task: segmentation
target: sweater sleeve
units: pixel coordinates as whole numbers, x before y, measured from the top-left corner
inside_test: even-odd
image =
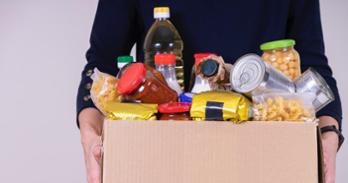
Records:
[[[91,107],[95,108],[90,96],[90,92],[92,81],[90,77],[93,73],[93,69],[97,67],[101,71],[112,75],[116,75],[118,71],[117,68],[116,57],[122,55],[129,55],[132,47],[136,40],[136,5],[135,0],[99,0],[98,6],[90,38],[90,47],[86,54],[87,62],[82,72],[81,81],[78,89],[77,100],[77,125],[79,126],[78,116],[83,109]]]
[[[322,29],[321,23],[320,12],[319,0],[293,0],[291,5],[289,13],[287,33],[287,37],[294,39],[297,41],[296,47],[297,51],[301,54],[301,61],[302,71],[304,71],[310,67],[311,67],[318,71],[324,78],[331,88],[335,96],[335,100],[317,113],[317,117],[324,116],[331,116],[337,120],[341,130],[342,116],[342,111],[341,102],[338,90],[336,81],[333,76],[332,70],[329,65],[327,57],[325,56],[325,52]]]

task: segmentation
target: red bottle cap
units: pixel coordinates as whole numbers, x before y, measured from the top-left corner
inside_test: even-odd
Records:
[[[117,87],[117,91],[121,94],[128,94],[132,93],[135,89],[137,89],[142,82],[145,77],[146,71],[145,65],[142,63],[135,63],[128,66],[122,75],[118,83]]]
[[[176,55],[174,54],[158,54],[156,55],[155,56],[155,64],[165,64],[167,65],[172,64],[176,64]]]
[[[195,61],[195,65],[197,65],[205,58],[211,55],[217,55],[213,53],[197,53],[195,54],[194,55]]]
[[[191,107],[191,103],[185,102],[175,102],[171,103],[168,103],[159,105],[158,110],[160,113],[164,113],[168,114],[177,113],[189,112]]]

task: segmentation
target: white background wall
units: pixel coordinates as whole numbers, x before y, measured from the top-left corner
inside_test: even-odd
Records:
[[[18,183],[22,182],[35,183],[70,183],[85,182],[84,166],[78,131],[75,124],[75,98],[81,70],[85,62],[84,54],[87,48],[90,31],[97,3],[97,0],[0,0],[0,130],[0,181]],[[348,1],[334,0],[327,1],[321,0],[322,16],[328,55],[338,81],[346,117],[348,113],[348,82],[346,81],[348,64],[347,59],[348,43]],[[348,181],[348,147],[347,142],[340,153],[338,159],[338,182],[343,183]],[[348,139],[348,126],[345,124],[345,133]]]

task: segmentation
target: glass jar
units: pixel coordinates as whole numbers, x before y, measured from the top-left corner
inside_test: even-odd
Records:
[[[293,81],[300,77],[301,73],[300,57],[298,52],[294,49],[294,47],[296,43],[294,40],[288,39],[286,40],[282,40],[274,41],[262,44],[260,49],[264,51],[264,52],[262,56],[263,60],[265,61],[281,72]]]
[[[123,96],[125,101],[138,101],[143,103],[147,103],[160,104],[171,102],[176,102],[178,97],[176,92],[169,87],[166,82],[161,73],[150,67],[142,63],[133,63],[126,68],[119,81],[117,88],[118,92]]]
[[[161,114],[160,120],[168,120],[183,121],[187,121],[191,120],[190,113],[191,103],[183,102],[173,102],[175,103],[170,103],[159,105],[158,110]]]

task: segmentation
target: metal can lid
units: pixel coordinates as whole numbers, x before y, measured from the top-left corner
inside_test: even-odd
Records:
[[[234,66],[230,79],[234,90],[241,93],[248,93],[252,91],[258,87],[262,82],[264,79],[265,74],[266,70],[266,66],[261,57],[255,54],[247,54],[238,59]]]

